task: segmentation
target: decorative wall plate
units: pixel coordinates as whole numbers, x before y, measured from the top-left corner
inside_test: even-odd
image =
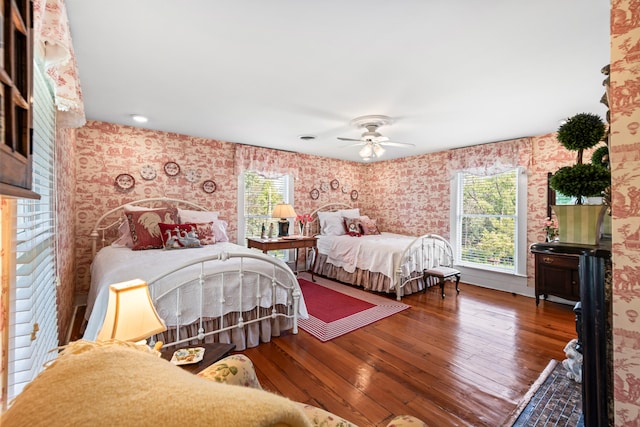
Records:
[[[346,194],[350,192],[350,185],[346,184],[343,184],[342,189],[342,193],[345,193]]]
[[[350,199],[354,201],[358,199],[358,192],[356,190],[352,190],[350,194]]]
[[[333,179],[330,183],[331,188],[332,190],[336,190],[340,187],[340,183],[339,183],[338,179]]]
[[[320,190],[323,192],[327,192],[329,188],[329,184],[326,182],[322,182],[320,186]]]
[[[128,190],[134,187],[135,183],[135,181],[134,177],[129,174],[124,173],[126,174],[119,174],[115,179],[115,184],[119,189],[124,190]]]
[[[185,172],[185,178],[187,181],[192,183],[198,180],[198,175],[196,170],[190,169]]]
[[[319,198],[319,194],[320,194],[319,190],[314,188],[310,192],[310,196],[312,200],[317,200]]]
[[[143,165],[141,169],[140,174],[143,179],[147,180],[151,180],[155,179],[157,174],[156,173],[155,169],[150,165]]]
[[[210,194],[215,192],[217,187],[214,181],[210,180],[205,180],[202,185],[202,187],[203,191]]]
[[[175,176],[179,174],[180,172],[180,168],[178,164],[174,162],[166,162],[164,166],[164,170],[167,176]]]

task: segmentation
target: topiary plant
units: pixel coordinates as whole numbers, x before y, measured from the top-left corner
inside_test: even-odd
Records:
[[[584,197],[601,196],[603,191],[610,185],[610,171],[602,161],[605,156],[601,151],[598,163],[583,164],[583,151],[593,147],[599,143],[605,135],[606,127],[600,116],[589,113],[580,113],[570,118],[558,129],[557,138],[562,145],[569,150],[578,152],[575,166],[567,166],[560,169],[551,177],[549,185],[555,190],[567,196],[577,198],[577,204],[582,204]]]

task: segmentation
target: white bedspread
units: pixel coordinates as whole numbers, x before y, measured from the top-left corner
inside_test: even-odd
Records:
[[[129,248],[105,247],[98,252],[91,266],[91,287],[89,292],[85,317],[87,324],[83,339],[94,340],[102,326],[107,306],[109,285],[133,279],[141,279],[149,282],[165,272],[178,267],[190,260],[212,256],[224,252],[237,253],[241,252],[254,253],[256,252],[232,243],[222,242],[200,248],[177,250],[151,250],[133,251]],[[199,264],[184,270],[184,276],[173,275],[170,281],[160,281],[155,285],[152,293],[157,295],[175,284],[179,277],[184,277],[200,269]],[[255,307],[256,301],[248,286],[256,287],[257,283],[247,283],[246,276],[242,304],[243,310],[249,310]],[[271,274],[273,267],[269,264],[251,259],[243,259],[245,271],[249,268]],[[234,298],[228,291],[230,286],[239,282],[238,276],[232,273],[225,276],[225,304],[233,307]],[[214,301],[206,307],[207,315],[216,316],[233,311],[232,309],[220,309],[219,298],[209,298]],[[175,309],[160,306],[155,308],[168,326],[176,325],[173,316]],[[198,319],[199,311],[194,303],[192,310],[186,309],[182,313],[181,323],[185,324]],[[261,289],[268,289],[260,294],[260,307],[271,307],[271,297],[270,286],[261,286]],[[237,271],[240,261],[235,258],[219,263],[219,268],[229,271]],[[299,309],[299,318],[309,318],[305,303],[301,293]],[[276,294],[278,303],[286,304],[286,292],[279,290]],[[184,300],[190,292],[184,292],[182,297]],[[189,304],[181,304],[188,308]],[[171,300],[166,305],[172,305]],[[194,295],[200,294],[194,291]]]
[[[342,268],[349,273],[353,273],[356,269],[367,270],[372,272],[381,273],[393,280],[395,266],[405,250],[417,237],[402,235],[393,233],[383,232],[379,235],[368,235],[357,237],[347,235],[337,236],[319,236],[318,243],[318,252],[327,256],[327,262]]]

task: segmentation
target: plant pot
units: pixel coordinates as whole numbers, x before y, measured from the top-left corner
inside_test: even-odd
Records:
[[[607,207],[603,205],[553,205],[552,208],[558,220],[559,236],[559,241],[565,243],[570,243],[592,245],[598,244],[600,237],[600,216]]]

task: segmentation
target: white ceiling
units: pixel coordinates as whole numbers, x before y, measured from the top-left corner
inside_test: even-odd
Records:
[[[359,149],[336,137],[358,138],[363,131],[348,124],[353,118],[374,113],[392,117],[395,122],[378,130],[393,141],[412,143],[415,147],[388,147],[383,160],[508,139],[545,134],[557,130],[560,120],[582,111],[604,115],[605,108],[599,101],[604,91],[600,69],[609,62],[609,0],[418,0],[412,1],[352,0],[348,1],[256,0],[66,0],[86,111],[88,119],[136,126],[130,115],[139,113],[150,117],[144,128],[357,161]],[[298,139],[304,133],[318,136],[313,142]]]

